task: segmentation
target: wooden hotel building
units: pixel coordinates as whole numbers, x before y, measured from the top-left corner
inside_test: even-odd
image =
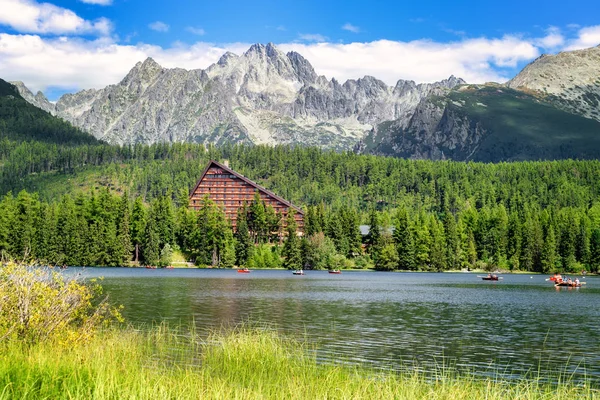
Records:
[[[245,203],[249,205],[253,200],[257,190],[266,206],[272,206],[277,213],[282,215],[284,225],[289,211],[294,213],[299,232],[303,232],[303,211],[298,207],[229,168],[228,166],[212,160],[208,164],[191,193],[189,201],[190,208],[197,210],[201,208],[205,196],[207,196],[214,202],[223,209],[235,230],[237,212]]]

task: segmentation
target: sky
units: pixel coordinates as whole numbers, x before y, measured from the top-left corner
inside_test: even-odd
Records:
[[[294,49],[308,59],[318,74],[341,81],[372,75],[393,86],[399,79],[410,79],[418,83],[437,81],[455,75],[470,83],[503,82],[513,77],[524,66],[542,54],[593,47],[600,44],[600,0],[557,1],[515,0],[494,1],[480,0],[429,1],[375,0],[367,1],[345,0],[265,0],[245,1],[223,0],[51,0],[47,2],[32,0],[0,0],[0,78],[10,81],[21,80],[33,91],[42,90],[51,101],[64,93],[93,88],[100,88],[119,82],[136,63],[150,56],[163,66],[191,69],[206,68],[228,50],[240,55],[254,43],[273,43],[286,52]]]

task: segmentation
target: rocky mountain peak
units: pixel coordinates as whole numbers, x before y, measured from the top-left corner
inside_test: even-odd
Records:
[[[229,51],[227,52],[221,56],[217,63],[218,65],[223,66],[229,65],[232,62],[238,59],[240,57],[239,56]]]
[[[137,80],[151,80],[156,77],[156,75],[162,71],[163,67],[158,64],[153,58],[149,57],[142,62],[138,62],[130,71],[121,82],[121,84],[127,84],[130,82]]]
[[[315,83],[318,77],[312,66],[303,56],[296,52],[292,51],[286,54],[287,58],[289,59],[291,64],[299,79],[305,84],[310,84]]]
[[[600,121],[600,46],[586,49],[561,52],[555,55],[542,55],[528,65],[516,76],[505,84],[510,88],[520,90],[526,90],[538,92],[542,96],[550,95],[557,105],[566,111],[573,112]]]

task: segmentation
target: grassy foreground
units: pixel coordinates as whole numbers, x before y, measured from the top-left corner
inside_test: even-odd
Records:
[[[139,332],[132,329],[104,331],[87,343],[71,348],[53,345],[47,342],[27,347],[12,342],[0,344],[0,399],[279,399],[553,399],[600,398],[599,393],[587,387],[576,386],[569,383],[553,386],[530,380],[514,383],[491,380],[483,381],[441,373],[435,380],[419,374],[401,374],[377,372],[349,366],[320,365],[308,354],[306,346],[265,331],[244,330],[225,334],[216,334],[201,342],[195,335],[181,335],[172,329],[158,327],[148,332]]]

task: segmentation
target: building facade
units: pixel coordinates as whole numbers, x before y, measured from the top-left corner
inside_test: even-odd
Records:
[[[289,202],[231,169],[226,165],[212,160],[205,169],[190,195],[189,202],[190,208],[197,210],[201,208],[204,199],[206,195],[218,206],[222,208],[235,230],[238,209],[252,202],[257,191],[265,205],[273,207],[276,212],[282,215],[283,225],[290,211],[294,213],[299,232],[303,232],[303,211]]]

